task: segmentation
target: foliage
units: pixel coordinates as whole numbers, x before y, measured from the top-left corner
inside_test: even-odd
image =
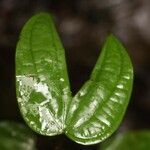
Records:
[[[117,135],[116,136],[109,139],[106,142],[102,143],[101,150],[148,150],[150,147],[150,131],[148,130],[142,130],[144,131],[140,130],[142,131],[130,131],[123,133],[121,133]]]
[[[105,43],[100,56],[89,79],[74,97],[72,97],[68,77],[64,49],[54,26],[52,17],[46,13],[40,13],[40,14],[33,16],[26,24],[23,29],[17,46],[16,57],[16,79],[18,103],[23,116],[28,125],[35,131],[43,135],[51,136],[64,133],[73,140],[78,143],[86,145],[94,144],[102,141],[111,135],[118,127],[122,119],[128,104],[132,89],[133,75],[133,68],[129,57],[126,51],[119,41],[112,35],[108,37]]]
[[[29,129],[24,126],[21,124],[13,122],[7,121],[2,121],[4,122],[0,122],[0,150],[35,150],[35,138]]]

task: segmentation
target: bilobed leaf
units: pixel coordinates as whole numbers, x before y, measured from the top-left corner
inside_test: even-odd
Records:
[[[0,150],[35,150],[35,138],[30,130],[21,124],[8,121],[4,121],[0,123]]]
[[[62,133],[65,127],[65,120],[67,111],[67,107],[71,97],[65,59],[64,50],[54,26],[52,17],[46,13],[41,13],[31,18],[25,25],[21,33],[20,39],[17,45],[16,56],[16,75],[17,97],[18,101],[21,112],[25,120],[32,129],[41,134],[46,135],[54,135]]]
[[[93,144],[97,143],[102,141],[108,137],[116,130],[120,123],[122,119],[128,104],[132,88],[133,76],[133,70],[131,62],[129,57],[127,53],[123,47],[120,43],[115,37],[111,35],[108,38],[102,50],[100,57],[99,57],[95,67],[89,80],[85,83],[81,89],[75,96],[71,102],[69,111],[67,116],[67,120],[66,122],[67,126],[66,133],[70,138],[78,143],[86,145]]]
[[[130,131],[123,133],[119,133],[118,135],[114,136],[107,140],[103,143],[102,144],[100,148],[100,150],[148,150],[150,147],[150,131],[148,130],[142,130],[140,131]]]
[[[64,50],[62,46],[53,23],[53,21],[50,15],[45,13],[41,13],[31,18],[23,28],[17,47],[16,54],[16,74],[17,96],[18,101],[21,112],[25,120],[33,130],[41,134],[50,136],[63,133],[63,132],[70,138],[78,143],[86,145],[98,143],[110,136],[118,127],[122,119],[128,104],[132,88],[133,76],[133,68],[129,56],[124,48],[114,36],[109,36],[104,46],[89,80],[85,83],[79,92],[72,99],[69,85]]]

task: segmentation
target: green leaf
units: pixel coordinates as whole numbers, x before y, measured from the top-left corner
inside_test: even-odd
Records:
[[[117,39],[113,35],[109,36],[103,48],[100,56],[90,78],[83,86],[73,99],[71,95],[66,66],[64,50],[62,46],[53,23],[51,16],[45,13],[40,13],[29,20],[22,30],[21,36],[17,46],[16,57],[16,72],[17,98],[21,112],[25,120],[33,130],[41,134],[50,136],[58,134],[64,133],[78,143],[86,145],[90,144],[94,144],[102,141],[111,135],[118,127],[122,119],[128,104],[132,88],[133,76],[133,68],[129,57],[126,51]]]
[[[133,79],[133,70],[131,62],[129,57],[127,53],[123,47],[120,43],[115,37],[111,35],[108,38],[103,48],[100,56],[92,73],[91,77],[83,86],[80,91],[76,94],[71,103],[69,107],[70,108],[67,117],[67,126],[66,133],[70,138],[78,143],[86,145],[93,144],[97,143],[102,141],[111,135],[118,127],[122,119],[128,104],[131,92]]]
[[[13,123],[15,122],[6,121],[5,122],[1,122],[0,125],[0,149],[3,150],[35,150],[35,139],[33,135],[30,130],[21,124]]]
[[[24,27],[21,33],[20,39],[17,46],[16,55],[16,77],[17,93],[17,97],[20,109],[23,116],[25,120],[32,129],[41,134],[46,135],[54,135],[62,133],[65,127],[65,120],[67,111],[67,107],[71,97],[69,84],[66,66],[64,50],[54,26],[52,17],[46,13],[41,13],[36,15],[29,20]]]
[[[113,137],[108,140],[106,140],[103,144],[102,142],[101,149],[99,150],[148,150],[150,147],[150,132],[149,130],[146,130],[142,131],[133,131],[122,133],[119,134],[114,137]]]

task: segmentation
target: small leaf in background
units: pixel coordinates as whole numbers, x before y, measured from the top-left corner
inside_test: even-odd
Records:
[[[3,121],[5,122],[0,122],[0,150],[35,150],[35,138],[30,130],[21,124],[8,121]]]
[[[150,148],[150,132],[149,130],[146,130],[142,131],[133,131],[122,133],[117,134],[119,135],[114,136],[107,140],[103,143],[102,144],[100,147],[102,147],[98,150],[149,150]]]
[[[103,48],[100,56],[92,73],[91,77],[83,86],[80,91],[76,94],[71,103],[67,118],[67,126],[66,133],[70,138],[78,143],[88,145],[97,143],[102,141],[111,135],[118,127],[123,117],[129,101],[131,93],[132,88],[133,76],[133,70],[132,66],[131,61],[126,51],[119,41],[112,35],[108,37],[108,38]]]
[[[31,18],[25,25],[21,33],[20,39],[17,46],[16,55],[16,73],[17,97],[20,109],[23,116],[25,120],[32,129],[41,134],[46,135],[54,135],[62,133],[65,127],[65,122],[67,110],[68,103],[71,98],[69,83],[67,72],[64,50],[61,43],[53,23],[52,17],[46,13],[41,13]]]

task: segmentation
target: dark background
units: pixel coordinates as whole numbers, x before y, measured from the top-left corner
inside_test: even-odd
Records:
[[[123,42],[131,57],[134,67],[135,77],[132,97],[126,114],[122,123],[118,131],[127,130],[133,130],[150,129],[150,1],[148,0],[77,0],[73,1],[65,0],[0,0],[0,121],[5,120],[12,120],[22,122],[24,123],[18,109],[15,92],[15,49],[19,34],[21,29],[24,24],[31,16],[37,12],[44,11],[53,12],[56,22],[57,27],[65,48],[72,91],[74,95],[77,91],[88,78],[93,67],[99,55],[102,44],[109,33],[114,33]],[[73,142],[62,135],[54,137],[46,137],[37,135],[38,137],[37,146],[39,150],[83,150],[96,150],[97,145],[93,146],[82,146]]]

